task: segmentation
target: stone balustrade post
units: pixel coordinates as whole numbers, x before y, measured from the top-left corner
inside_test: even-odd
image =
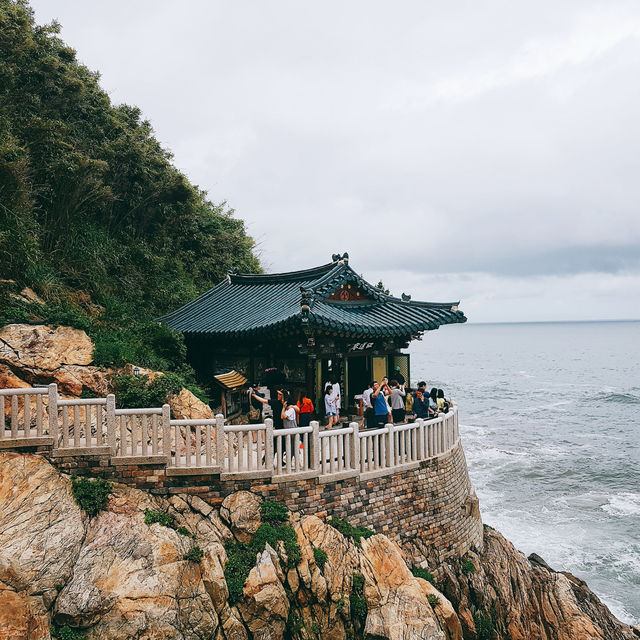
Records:
[[[48,412],[49,434],[53,439],[53,448],[58,448],[58,427],[57,384],[52,383],[48,385]],[[2,417],[4,420],[4,415]],[[3,428],[4,430],[4,423]]]
[[[351,469],[360,469],[360,439],[359,424],[356,422],[351,422],[350,427],[352,428],[352,432],[350,442],[350,451]]]
[[[116,399],[114,394],[108,394],[106,397],[105,414],[106,412],[107,442],[110,448],[112,457],[116,455],[117,448],[116,435],[116,417],[115,413],[116,405]]]
[[[274,435],[273,420],[270,418],[265,418],[265,468],[270,471],[275,471],[274,466]]]
[[[388,437],[386,451],[386,466],[390,468],[395,467],[395,447],[394,426],[392,423],[388,423],[384,426],[388,429]]]
[[[215,418],[216,420],[216,463],[221,469],[225,469],[225,441],[224,424],[225,420],[223,414],[216,414]]]
[[[421,418],[417,418],[416,422],[418,426],[417,430],[418,434],[418,450],[417,454],[418,456],[418,460],[422,460],[426,459],[425,435],[425,431],[424,420]]]
[[[311,421],[310,424],[312,431],[310,441],[311,446],[310,469],[317,471],[320,469],[320,458],[321,454],[320,449],[319,421]]]
[[[162,404],[162,410],[161,419],[163,438],[163,445],[164,453],[166,456],[166,462],[167,466],[171,466],[171,427],[170,422],[171,416],[169,404]],[[179,452],[176,450],[175,456],[179,457]]]

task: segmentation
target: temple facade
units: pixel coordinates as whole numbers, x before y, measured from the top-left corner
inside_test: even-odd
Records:
[[[202,384],[210,387],[214,376],[232,370],[240,372],[252,382],[286,384],[288,389],[303,388],[315,401],[321,398],[323,384],[328,381],[340,382],[343,397],[352,407],[354,395],[361,393],[371,380],[379,380],[384,376],[410,379],[410,355],[404,352],[411,340],[420,338],[425,331],[437,329],[442,325],[466,322],[466,317],[458,308],[458,302],[440,303],[414,301],[405,293],[399,298],[387,294],[365,280],[353,270],[347,253],[333,256],[332,262],[311,269],[275,274],[229,274],[224,281],[179,309],[158,319],[185,335],[189,358]]]

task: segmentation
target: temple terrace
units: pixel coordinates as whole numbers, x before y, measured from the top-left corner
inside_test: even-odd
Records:
[[[339,381],[351,409],[354,396],[361,393],[369,382],[397,372],[409,383],[410,375],[410,358],[402,350],[426,331],[438,329],[441,325],[466,322],[466,317],[458,308],[458,302],[437,303],[413,301],[409,295],[395,297],[370,284],[352,269],[347,253],[333,256],[331,263],[309,269],[277,274],[229,274],[225,280],[194,300],[159,320],[184,334],[190,359],[202,383],[210,387],[214,376],[232,370],[240,372],[251,381],[268,384],[270,375],[277,372],[290,388],[301,387],[316,400],[322,397],[322,384],[328,380]]]

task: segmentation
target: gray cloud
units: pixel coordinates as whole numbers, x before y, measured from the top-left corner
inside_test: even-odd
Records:
[[[557,276],[553,291],[585,286],[581,317],[601,317],[601,302],[586,278],[575,280],[574,274],[602,273],[610,289],[628,285],[627,272],[639,278],[640,218],[636,211],[640,196],[640,94],[637,81],[640,52],[640,7],[633,1],[540,3],[466,2],[456,4],[364,2],[310,4],[283,1],[228,3],[194,0],[179,9],[170,1],[79,3],[69,0],[34,0],[38,20],[60,19],[64,37],[91,68],[98,69],[114,101],[138,104],[153,124],[161,141],[174,151],[177,165],[216,200],[227,199],[258,240],[266,268],[284,270],[325,262],[334,251],[350,251],[356,268],[373,279],[380,274],[391,280],[412,272],[415,297],[433,298],[420,274],[461,274],[442,298],[464,297],[466,277],[494,300],[512,289],[508,283],[479,274],[507,277],[539,301],[532,309],[554,308],[546,287],[523,287],[520,277]],[[616,308],[621,318],[638,314],[634,307]],[[491,314],[494,308],[478,301],[477,312]]]

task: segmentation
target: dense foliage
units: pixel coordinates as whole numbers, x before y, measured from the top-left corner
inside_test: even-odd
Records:
[[[111,483],[106,480],[101,478],[91,479],[84,477],[79,477],[72,476],[72,494],[77,504],[92,518],[106,508],[109,498],[113,488]]]
[[[59,25],[37,26],[26,0],[0,0],[0,278],[15,280],[18,288],[29,286],[44,299],[45,305],[17,301],[7,295],[0,296],[0,324],[28,321],[70,325],[86,330],[96,343],[95,363],[118,366],[126,361],[190,376],[183,368],[184,346],[181,337],[152,319],[187,302],[220,281],[228,270],[254,272],[261,268],[253,252],[254,243],[226,203],[214,204],[173,165],[170,153],[162,148],[138,108],[125,105],[114,106],[99,85],[99,75],[78,63],[75,52],[58,37]]]

